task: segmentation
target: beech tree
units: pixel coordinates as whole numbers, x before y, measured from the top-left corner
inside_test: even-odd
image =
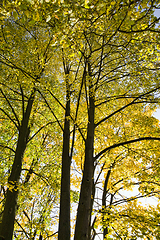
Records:
[[[159,122],[153,115],[159,105],[159,18],[154,16],[154,11],[159,8],[159,1],[139,1],[75,1],[7,1],[1,5],[1,32],[2,46],[0,52],[1,74],[1,140],[0,144],[2,164],[1,193],[1,227],[0,234],[3,239],[51,239],[68,240],[72,237],[76,240],[91,240],[103,235],[103,239],[159,239],[159,155]],[[155,197],[157,206],[143,206],[139,200]],[[76,217],[69,213],[76,210]]]

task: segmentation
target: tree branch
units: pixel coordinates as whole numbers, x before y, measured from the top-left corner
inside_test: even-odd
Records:
[[[94,160],[98,159],[101,155],[105,153],[105,152],[118,147],[121,146],[128,144],[135,143],[133,142],[138,142],[146,140],[156,140],[160,141],[160,138],[154,137],[141,137],[141,138],[130,140],[123,142],[114,144],[104,149],[100,152],[94,157]]]

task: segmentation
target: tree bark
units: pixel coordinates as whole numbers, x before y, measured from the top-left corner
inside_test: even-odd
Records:
[[[93,178],[94,166],[93,151],[94,153],[94,119],[95,109],[94,96],[93,87],[91,83],[90,82],[89,93],[89,103],[88,116],[87,137],[85,144],[85,160],[84,165],[82,182],[81,187],[79,203],[77,212],[77,216],[75,229],[75,233],[74,240],[88,240],[88,236],[90,225],[90,219],[92,191]]]
[[[94,201],[95,195],[95,185],[93,177],[92,179],[92,192],[91,197],[92,195],[90,202],[91,205],[90,210],[89,226],[88,233],[88,240],[91,240],[91,232],[93,229],[94,224],[93,226],[91,222],[92,218],[92,214]]]
[[[22,161],[25,150],[27,145],[27,141],[29,134],[29,120],[33,103],[34,99],[35,90],[34,90],[30,97],[28,101],[27,107],[23,117],[19,131],[18,139],[15,154],[14,161],[12,167],[11,173],[8,179],[8,187],[6,197],[5,205],[2,219],[0,233],[2,239],[7,240],[12,240],[14,227],[14,223],[17,204],[18,190],[18,186],[21,172],[22,168]]]
[[[105,218],[105,213],[103,211],[105,211],[106,207],[106,201],[107,187],[111,172],[111,169],[109,169],[107,173],[107,177],[106,175],[104,186],[102,199],[102,213],[103,215],[102,218],[103,223]],[[103,232],[103,239],[105,239],[106,235],[107,237],[108,231],[108,226],[106,227],[104,227]]]
[[[70,240],[70,166],[71,160],[69,155],[70,133],[70,94],[69,85],[67,84],[66,104],[65,116],[65,120],[63,134],[63,144],[62,161],[61,180],[61,185],[60,204],[59,224],[58,236],[58,240]]]

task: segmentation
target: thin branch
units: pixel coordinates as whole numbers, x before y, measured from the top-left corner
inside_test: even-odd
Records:
[[[58,233],[58,231],[50,235],[45,238],[44,239],[44,240],[53,236]]]
[[[28,239],[30,239],[30,236],[29,238],[28,234],[21,225],[16,218],[15,220],[18,225],[22,230],[25,234]]]
[[[132,31],[120,30],[121,29],[118,30],[119,32],[128,34],[135,33],[139,33],[147,31],[158,33],[160,33],[160,31],[158,30],[153,29],[149,29],[147,26],[145,29],[139,30],[130,30]]]
[[[15,23],[19,26],[23,28],[36,40],[36,38],[25,26],[21,24],[17,21],[12,21]]]
[[[9,149],[10,150],[15,153],[15,149],[14,151],[11,147],[5,146],[1,144],[0,143],[0,147]]]
[[[154,195],[158,193],[159,195],[160,191],[154,191],[149,193],[148,193],[144,195],[137,195],[133,197],[130,197],[118,200],[114,202],[113,203],[114,206],[116,206],[123,203],[133,201],[140,198],[151,197],[155,196]]]
[[[54,112],[52,110],[48,102],[44,96],[39,89],[38,91],[44,100],[47,106],[53,115],[57,122],[62,131],[64,131],[63,128],[60,123]]]
[[[20,87],[22,98],[22,109],[23,119],[25,114],[24,103],[24,94],[21,84]]]
[[[105,153],[105,152],[118,147],[121,146],[136,142],[138,142],[146,140],[155,140],[160,141],[160,138],[154,137],[141,137],[141,138],[130,140],[123,142],[114,144],[104,149],[100,152],[94,157],[94,160],[98,159],[101,155]]]
[[[16,127],[18,130],[19,132],[19,127],[16,123],[10,116],[10,115],[1,108],[0,109],[11,121],[12,123],[13,121],[13,123]]]
[[[83,72],[82,80],[79,92],[77,103],[77,105],[75,117],[75,123],[77,119],[79,106],[80,102],[81,94],[83,86],[84,81],[86,77],[86,64]],[[72,143],[70,157],[72,160],[73,150],[74,146],[75,136],[76,125],[74,123],[73,134],[72,139]]]
[[[95,124],[95,128],[100,124],[108,119],[117,113],[118,113],[128,107],[134,104],[137,104],[146,102],[147,101],[142,101],[136,102],[136,100],[137,100],[156,91],[159,89],[160,89],[160,87],[156,87],[158,88],[155,88],[146,93],[141,94],[132,101],[129,103],[120,108],[106,117],[99,121],[99,122]],[[149,101],[150,103],[149,99],[147,102]],[[156,102],[157,104],[157,101]]]
[[[13,107],[7,97],[4,93],[2,89],[0,89],[1,92],[3,96],[6,100],[8,104],[12,111],[12,113],[13,113],[18,124],[18,127],[20,127],[20,123],[17,115]]]
[[[27,143],[31,141],[42,129],[51,124],[56,123],[58,122],[56,121],[52,122],[50,122],[46,124],[40,128],[39,129],[39,130],[28,139]]]
[[[4,57],[7,62],[0,60],[1,63],[5,64],[5,65],[10,67],[21,71],[26,77],[30,77],[35,80],[37,81],[38,80],[36,75],[36,77],[35,78],[32,74],[31,76],[31,73],[28,72],[20,67],[17,66],[2,55],[0,53],[0,55],[3,59]]]
[[[100,79],[100,76],[102,68],[103,57],[104,47],[102,47],[102,49],[100,59],[99,69],[98,74],[97,80],[95,84],[95,92],[97,89],[98,83]],[[103,39],[102,46],[104,43],[104,36]]]
[[[23,211],[24,215],[26,216],[29,222],[30,222],[30,219],[28,215],[24,209]]]
[[[48,89],[47,89],[52,96],[58,103],[65,111],[65,108],[62,103],[58,100],[58,98],[54,96],[52,92]]]

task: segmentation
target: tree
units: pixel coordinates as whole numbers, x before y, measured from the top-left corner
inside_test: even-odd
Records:
[[[5,79],[2,83],[2,102],[9,106],[9,110],[1,109],[5,117],[2,133],[6,127],[6,116],[10,123],[16,125],[19,120],[15,110],[19,111],[20,105],[15,101],[12,105],[3,89],[7,71],[19,73],[27,79],[23,87],[19,83],[22,109],[25,117],[26,97],[33,87],[36,95],[35,106],[39,108],[34,115],[31,126],[33,134],[28,140],[30,144],[25,146],[21,155],[21,160],[25,150],[30,154],[33,148],[39,157],[33,157],[24,181],[26,192],[28,192],[28,183],[35,172],[40,179],[45,179],[41,170],[46,163],[46,158],[50,158],[49,162],[55,161],[54,155],[58,153],[58,159],[62,156],[62,166],[60,196],[60,204],[58,240],[70,239],[70,192],[77,196],[77,188],[80,193],[76,218],[74,240],[86,240],[95,238],[97,234],[96,229],[102,227],[103,237],[107,239],[129,239],[159,237],[159,227],[158,223],[159,206],[153,210],[154,215],[151,214],[151,210],[138,205],[138,199],[154,196],[159,200],[159,185],[158,181],[159,163],[159,127],[158,122],[152,115],[159,103],[159,69],[158,65],[159,49],[159,30],[157,26],[159,19],[154,16],[154,11],[158,6],[158,1],[115,1],[94,2],[88,1],[76,1],[34,2],[19,1],[11,3],[7,2],[3,7],[10,17],[2,17],[2,26],[1,33],[3,41],[0,60]],[[29,209],[23,211],[24,217],[28,219],[29,225],[24,224],[22,217],[17,224],[21,228],[23,237],[35,239],[39,236],[44,238],[56,237],[56,233],[50,233],[44,229],[51,227],[53,199],[56,194],[54,190],[51,198],[47,189],[51,189],[45,181],[44,192],[39,198],[48,197],[47,206],[38,204],[36,208],[38,216],[33,232],[29,231],[32,227],[32,220],[29,216]],[[124,196],[123,189],[128,190],[135,186],[139,187],[139,194],[131,197]],[[56,177],[51,167],[46,167],[47,181],[52,182]],[[6,227],[4,210],[2,221],[1,235],[8,239],[7,235],[2,231]],[[8,159],[10,154],[12,143],[8,145],[3,143]],[[4,209],[7,209],[7,199],[11,190],[8,186]],[[80,182],[78,182],[78,175],[70,175],[74,170],[80,172]],[[13,225],[15,217],[13,215],[12,224],[9,239],[13,237]],[[156,222],[146,229],[149,220],[155,218]],[[18,182],[23,175],[21,170],[17,179],[12,181]],[[39,186],[33,178],[35,192]],[[5,132],[4,137],[9,140],[9,133]],[[25,199],[33,197],[29,192]],[[70,180],[74,189],[70,191]],[[56,169],[59,174],[59,160]],[[18,191],[13,191],[16,199]],[[16,238],[21,238],[20,234],[17,232]],[[47,215],[48,223],[43,220]],[[55,122],[56,128],[50,128]],[[12,87],[12,80],[7,87]],[[22,200],[19,193],[20,206]],[[56,149],[51,146],[61,146]],[[29,104],[30,97],[26,98]],[[19,208],[19,213],[24,208]],[[15,199],[14,209],[17,203]],[[9,47],[12,42],[13,48]],[[37,151],[38,145],[41,149]],[[41,163],[37,164],[39,158]],[[12,142],[16,139],[12,137]],[[14,34],[18,31],[19,35]],[[72,200],[76,201],[76,197]]]
[[[3,173],[2,177],[5,176],[2,186],[3,192],[3,202],[5,199],[4,210],[2,206],[3,217],[1,227],[1,235],[8,239],[12,239],[13,233],[13,227],[15,219],[15,212],[18,204],[17,201],[18,192],[25,191],[27,186],[29,191],[29,180],[31,179],[31,175],[36,174],[36,169],[38,168],[37,179],[34,179],[32,186],[32,196],[19,194],[22,200],[19,207],[25,216],[19,218],[23,220],[28,216],[29,223],[27,227],[30,232],[25,235],[30,238],[38,232],[33,225],[33,217],[29,218],[29,214],[26,213],[23,201],[26,201],[26,197],[33,201],[33,210],[36,201],[34,194],[37,192],[37,182],[35,183],[41,175],[41,171],[47,175],[45,185],[50,181],[50,190],[43,192],[44,197],[51,198],[49,203],[46,199],[42,205],[44,209],[39,209],[39,214],[41,215],[41,219],[38,225],[43,224],[44,220],[44,215],[49,213],[51,211],[49,206],[51,202],[56,202],[56,194],[52,195],[53,191],[53,187],[57,187],[57,182],[58,176],[53,180],[48,173],[46,167],[48,163],[46,161],[42,164],[40,164],[40,152],[45,148],[41,157],[43,158],[50,147],[50,154],[52,154],[52,150],[48,143],[48,142],[51,137],[48,131],[50,125],[54,126],[56,122],[48,121],[43,115],[45,110],[41,103],[38,103],[40,97],[37,90],[37,85],[44,70],[44,64],[42,60],[47,61],[48,55],[47,49],[48,49],[51,37],[47,38],[49,43],[46,44],[46,37],[44,48],[39,49],[40,39],[37,33],[35,27],[29,26],[27,30],[27,25],[23,26],[22,19],[17,23],[12,17],[5,21],[5,26],[2,30],[3,39],[1,53],[2,78],[1,79],[1,96],[2,128],[2,132],[9,130],[1,137],[2,161],[2,167],[5,162],[2,158],[9,159],[7,167],[3,168]],[[50,164],[50,170],[52,169],[58,159],[52,160],[52,164]],[[41,114],[40,120],[35,117],[39,114]],[[40,131],[41,137],[35,140]],[[6,177],[8,177],[7,184],[8,188],[6,191]],[[28,144],[28,150],[24,157],[24,154]],[[4,153],[3,152],[4,149],[11,150]],[[52,172],[59,172],[58,168]],[[43,178],[40,182],[43,187],[42,180],[45,181]],[[16,220],[18,224],[21,228],[21,224]],[[43,57],[40,51],[43,51]],[[54,133],[58,135],[58,131]],[[25,38],[25,45],[23,42]],[[32,206],[30,202],[29,207]],[[53,152],[55,154],[57,150]]]

